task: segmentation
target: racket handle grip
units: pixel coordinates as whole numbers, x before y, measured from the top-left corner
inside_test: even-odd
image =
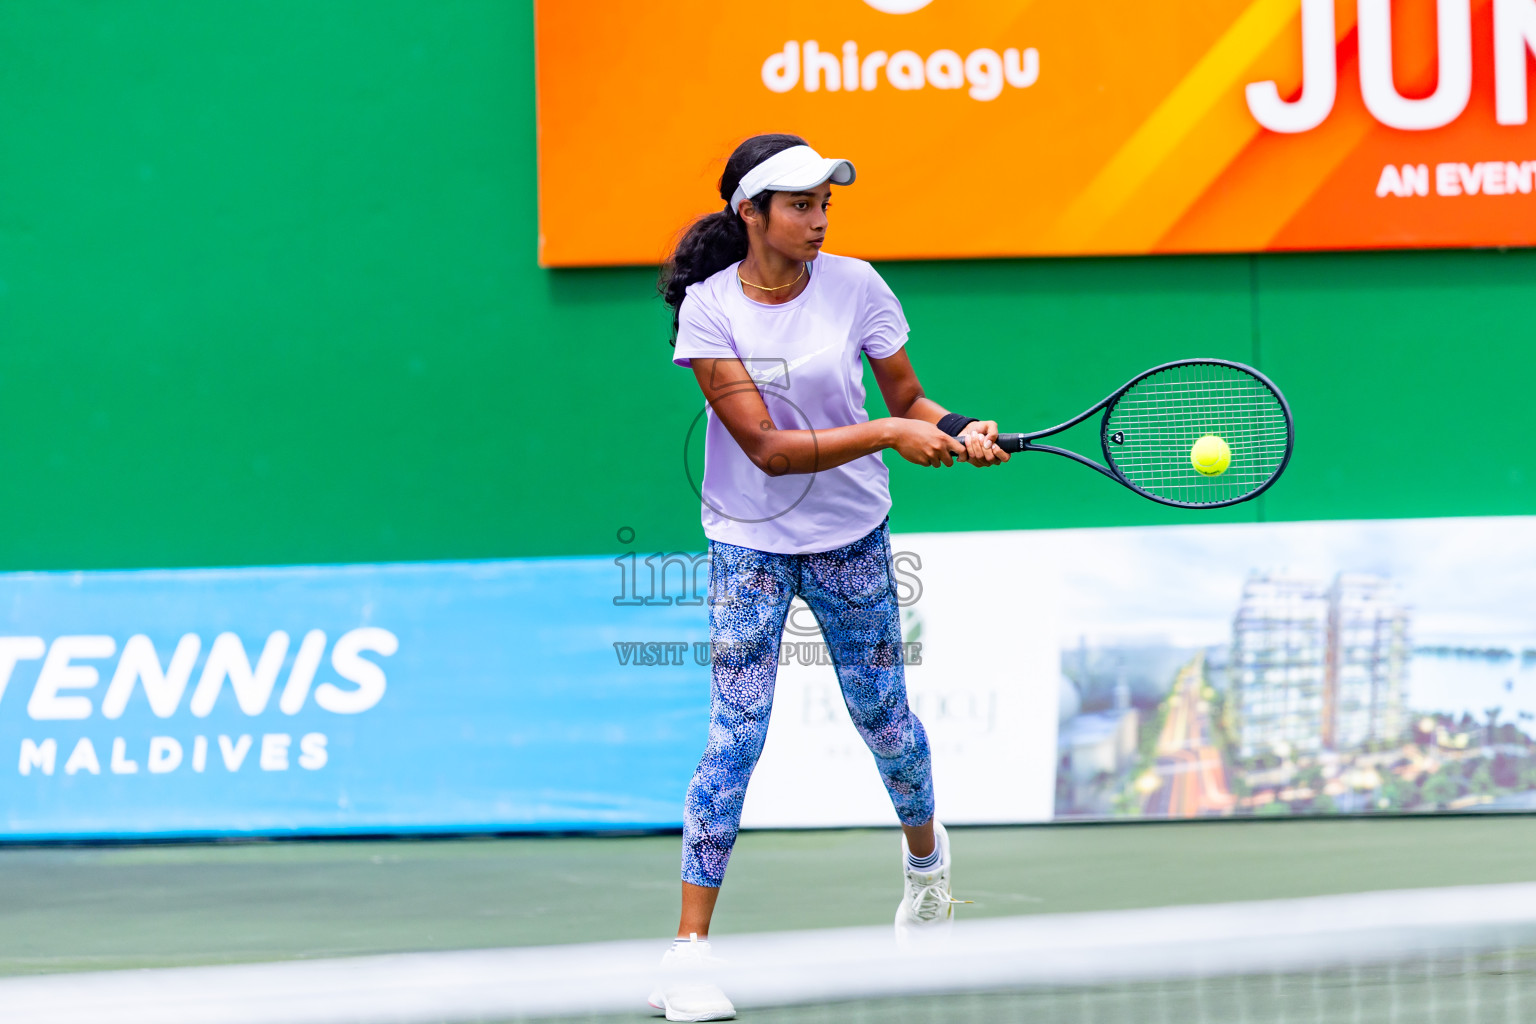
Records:
[[[1016,453],[1024,450],[1026,435],[1015,433],[1000,433],[995,441],[995,445],[1004,451],[1011,453]],[[962,432],[957,439],[964,442],[968,435]],[[963,461],[965,457],[961,455],[956,457]]]

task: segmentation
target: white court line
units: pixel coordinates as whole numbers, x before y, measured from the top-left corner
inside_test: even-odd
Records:
[[[1298,899],[962,921],[947,940],[908,953],[896,950],[889,926],[716,938],[716,952],[729,962],[718,979],[740,1007],[1014,986],[1074,984],[1302,970],[1536,942],[1536,883],[1379,892]],[[83,973],[0,979],[0,1023],[18,1024],[415,1024],[564,1014],[643,1011],[664,939],[478,951],[418,953],[240,965]]]

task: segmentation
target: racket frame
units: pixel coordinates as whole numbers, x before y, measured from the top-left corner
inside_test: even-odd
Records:
[[[996,444],[1009,453],[1036,451],[1059,455],[1084,465],[1121,484],[1138,494],[1157,503],[1180,508],[1205,509],[1227,507],[1256,498],[1275,483],[1288,465],[1294,446],[1294,426],[1291,410],[1284,396],[1271,380],[1255,368],[1235,361],[1213,358],[1194,358],[1173,361],[1156,366],[1138,374],[1124,385],[1085,411],[1058,425],[1042,430],[1026,433],[999,434]],[[1250,374],[1266,387],[1279,403],[1286,426],[1286,448],[1279,465],[1263,484],[1243,496],[1218,502],[1187,502],[1155,495],[1133,483],[1116,467],[1110,448],[1109,419],[1116,402],[1138,383],[1155,374],[1179,367],[1192,365],[1216,365]],[[1100,411],[1105,412],[1100,427],[1100,445],[1107,465],[1103,465],[1084,455],[1052,445],[1036,444],[1037,439],[1052,436],[1079,425]]]

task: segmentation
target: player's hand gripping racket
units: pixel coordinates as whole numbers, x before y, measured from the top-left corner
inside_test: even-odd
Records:
[[[999,434],[996,444],[1007,452],[1041,451],[1064,456],[1089,467],[1158,503],[1185,508],[1215,508],[1255,498],[1273,484],[1289,462],[1293,441],[1292,417],[1286,401],[1274,384],[1256,370],[1238,363],[1215,359],[1191,359],[1164,364],[1144,372],[1083,413],[1055,427],[1031,433]],[[1076,452],[1036,442],[1080,424],[1103,409],[1100,435],[1106,466]]]

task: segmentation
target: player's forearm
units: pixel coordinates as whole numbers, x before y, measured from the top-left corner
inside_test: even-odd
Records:
[[[933,424],[937,424],[942,417],[947,414],[948,410],[925,396],[919,396],[915,401],[911,403],[905,412],[901,414],[903,418],[914,419]]]
[[[812,473],[837,467],[893,446],[895,437],[890,419],[878,419],[863,423],[820,430],[767,430],[750,446],[742,446],[755,465],[771,476]]]
[[[882,383],[882,392],[891,416],[906,419],[914,419],[935,424],[947,411],[925,396],[914,375],[908,374],[897,380]]]
[[[923,396],[913,403],[906,414],[905,418],[919,420],[936,425],[940,424],[945,416],[950,415],[950,411],[937,403]]]

